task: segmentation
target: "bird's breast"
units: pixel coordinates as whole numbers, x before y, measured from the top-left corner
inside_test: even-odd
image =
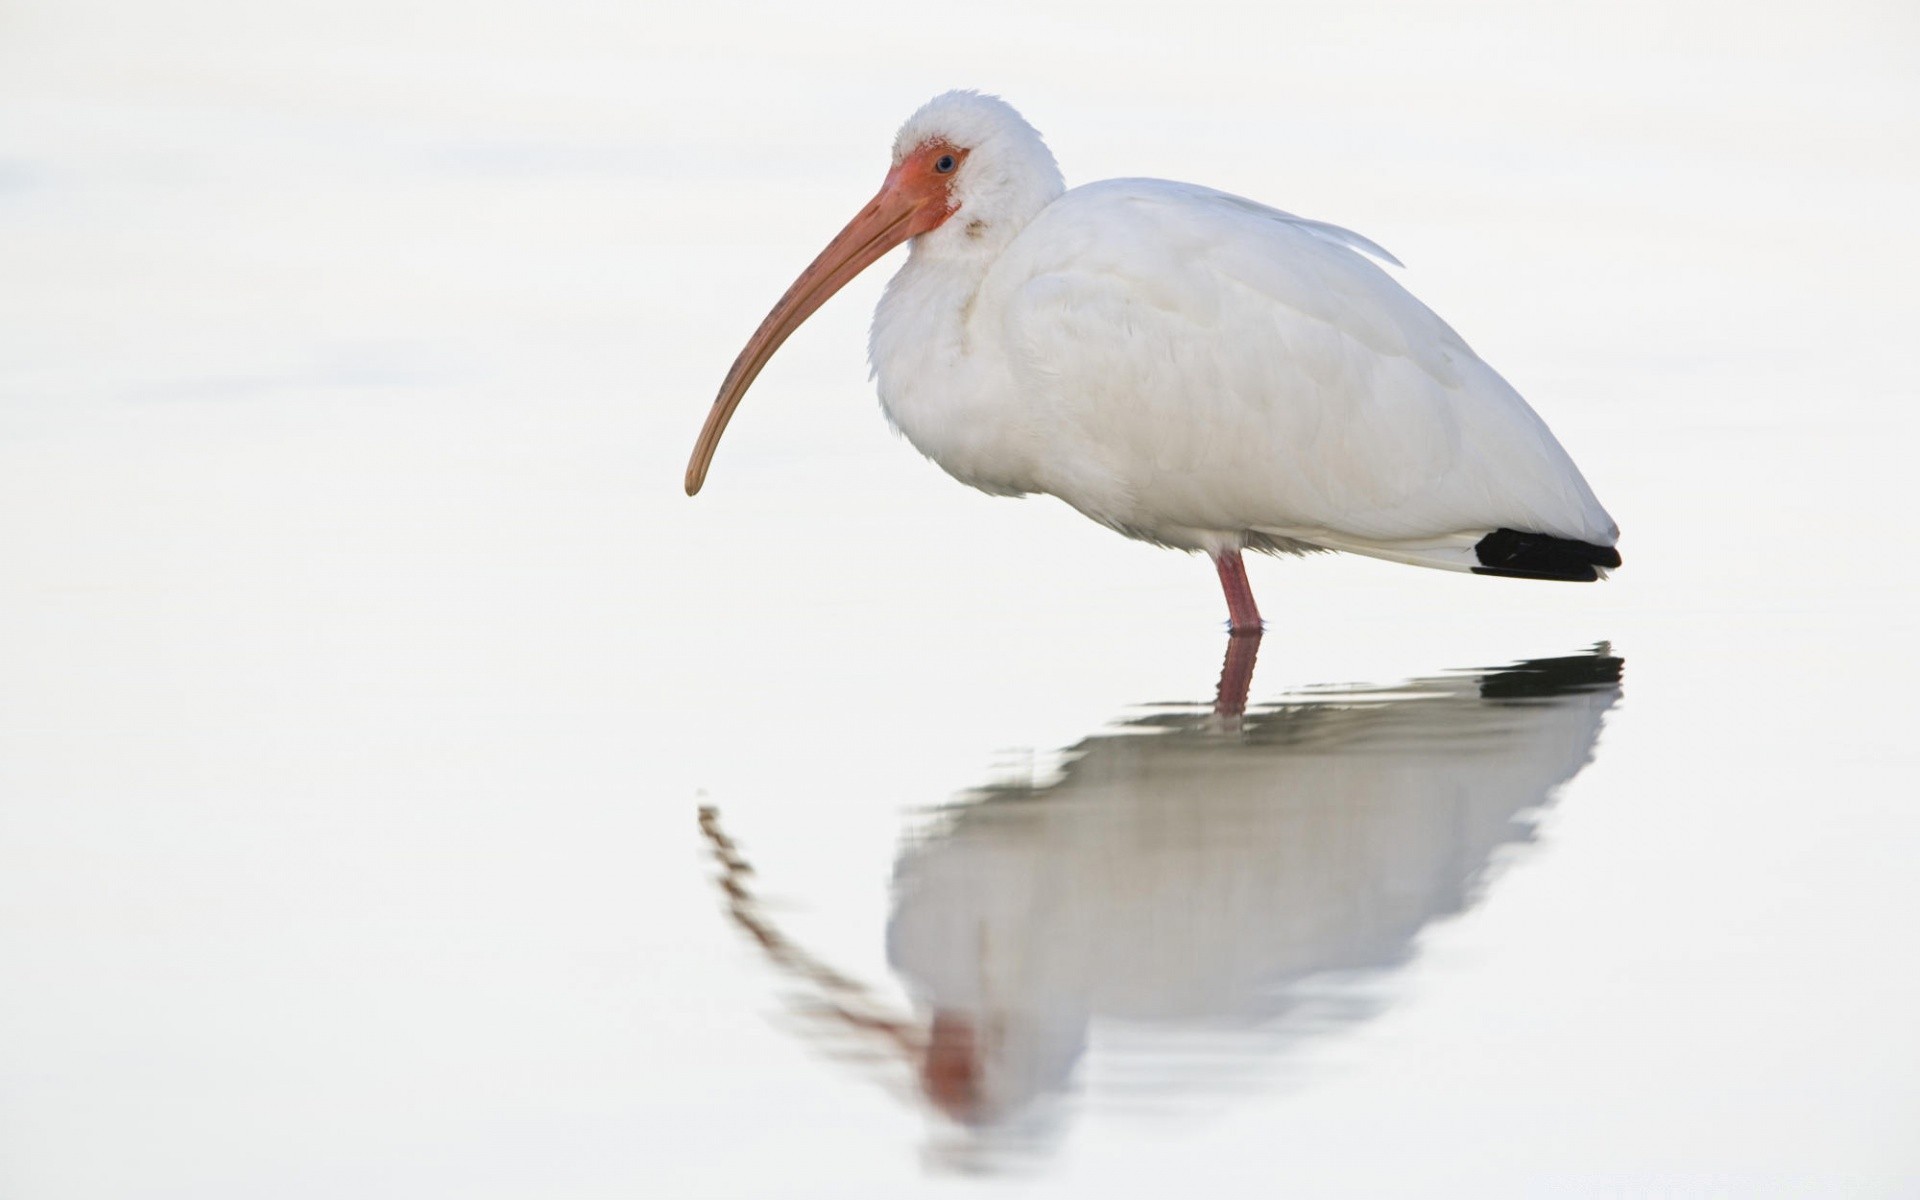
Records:
[[[989,493],[1019,495],[1042,489],[1040,448],[1033,414],[1021,401],[1008,361],[1001,331],[985,306],[977,273],[911,259],[889,284],[876,311],[870,342],[870,358],[882,407],[891,424],[919,451],[961,482]]]

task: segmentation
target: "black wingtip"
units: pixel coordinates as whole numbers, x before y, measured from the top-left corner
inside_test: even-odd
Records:
[[[1550,535],[1502,528],[1489,533],[1476,544],[1475,551],[1480,565],[1472,568],[1474,574],[1580,582],[1592,582],[1598,579],[1601,571],[1621,566],[1621,558],[1616,548]]]

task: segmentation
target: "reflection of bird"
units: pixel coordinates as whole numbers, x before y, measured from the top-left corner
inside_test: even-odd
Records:
[[[1526,664],[1482,677],[1420,680],[1400,688],[1288,703],[1247,714],[1239,737],[1223,738],[1197,713],[1165,713],[1081,743],[1056,783],[986,791],[900,861],[889,958],[931,1014],[934,1099],[969,1122],[994,1123],[1064,1086],[1095,1018],[1217,1027],[1250,1026],[1286,1014],[1301,999],[1297,984],[1318,973],[1389,968],[1406,960],[1426,923],[1467,906],[1500,847],[1532,836],[1523,814],[1583,767],[1618,688],[1620,660],[1594,655]]]
[[[776,349],[826,299],[894,246],[911,238],[913,251],[876,311],[870,354],[888,417],[917,448],[962,482],[994,494],[1049,493],[1125,535],[1213,556],[1237,633],[1260,629],[1240,552],[1348,551],[1424,566],[1531,578],[1590,581],[1619,562],[1616,526],[1539,416],[1450,328],[1368,258],[1393,259],[1360,235],[1201,187],[1152,180],[1113,180],[1068,190],[1038,133],[1001,100],[955,91],[931,100],[900,129],[884,187],[790,287],[734,362],[701,433],[685,479],[689,494],[699,490],[733,409]]]
[[[870,992],[801,952],[777,933],[738,884],[746,868],[715,823],[708,829],[727,868],[734,915],[793,978],[803,981],[835,1023],[913,1057],[920,1090],[940,1109],[974,1129],[1018,1128],[1068,1086],[1094,1024],[1111,1018],[1156,1030],[1247,1030],[1283,1019],[1317,995],[1325,973],[1388,969],[1407,960],[1427,923],[1470,905],[1502,847],[1531,839],[1527,814],[1588,762],[1604,715],[1618,697],[1621,660],[1600,652],[1382,689],[1315,695],[1253,710],[1234,726],[1194,709],[1165,710],[1079,744],[1053,783],[986,790],[958,805],[899,859],[888,955],[921,1015],[889,1014]]]

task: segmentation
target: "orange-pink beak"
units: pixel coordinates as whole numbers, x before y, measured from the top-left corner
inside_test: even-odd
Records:
[[[772,309],[735,360],[720,389],[696,443],[684,480],[688,495],[695,495],[703,485],[721,436],[745,392],[783,342],[832,295],[894,247],[941,224],[954,211],[949,186],[954,171],[967,153],[939,141],[921,146],[891,170],[879,192],[798,277]]]

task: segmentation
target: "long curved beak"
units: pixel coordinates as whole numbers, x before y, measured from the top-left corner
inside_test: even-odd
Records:
[[[902,242],[932,226],[947,215],[928,193],[901,186],[901,168],[895,167],[879,192],[798,277],[762,322],[734,362],[725,379],[696,442],[685,477],[686,492],[690,497],[700,491],[723,432],[744,394],[779,347],[801,323],[855,276]]]

